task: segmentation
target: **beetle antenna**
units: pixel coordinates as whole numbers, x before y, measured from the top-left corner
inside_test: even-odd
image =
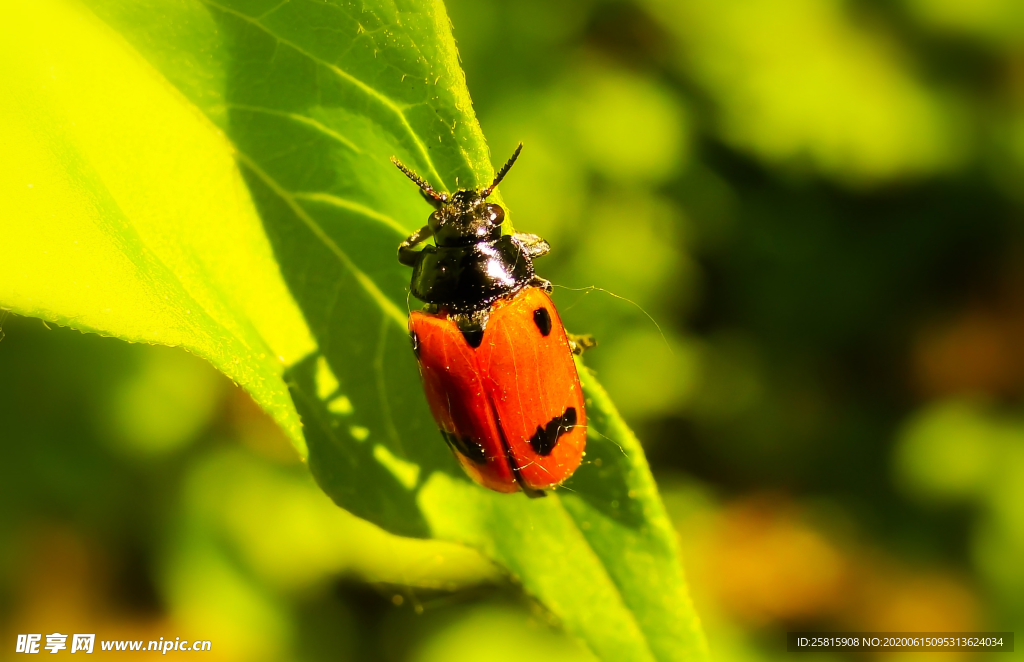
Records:
[[[436,200],[442,202],[447,201],[447,195],[443,193],[438,193],[422,178],[412,171],[399,161],[396,157],[392,156],[391,159],[392,163],[399,169],[427,195]]]
[[[484,197],[488,196],[502,180],[511,168],[517,159],[523,147],[522,141],[521,141],[510,158],[498,172],[490,186],[486,188],[481,192]]]

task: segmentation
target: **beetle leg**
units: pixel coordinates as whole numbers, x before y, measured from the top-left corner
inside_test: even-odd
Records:
[[[432,231],[429,225],[426,225],[421,228],[407,237],[399,246],[398,251],[399,262],[406,266],[414,266],[418,255],[419,251],[413,250],[413,247],[424,241],[432,235]]]
[[[551,282],[538,276],[534,275],[530,281],[530,286],[538,287],[544,290],[547,294],[551,294],[553,290],[553,286]]]
[[[597,346],[597,341],[592,335],[586,334],[582,335],[567,333],[568,342],[571,350],[574,355],[582,355],[583,352]]]
[[[514,233],[513,238],[520,243],[528,255],[532,258],[540,257],[546,254],[550,251],[550,246],[547,241],[535,234],[523,233]]]

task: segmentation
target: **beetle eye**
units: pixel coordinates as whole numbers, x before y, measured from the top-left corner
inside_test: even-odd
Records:
[[[488,212],[488,219],[492,225],[500,225],[503,223],[505,215],[504,210],[499,205],[493,204],[489,204],[487,208]]]

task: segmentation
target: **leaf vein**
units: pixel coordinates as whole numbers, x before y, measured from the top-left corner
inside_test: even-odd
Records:
[[[381,309],[384,314],[392,319],[403,329],[407,326],[407,318],[398,307],[380,289],[372,279],[359,269],[348,255],[323,229],[319,224],[297,201],[294,196],[285,189],[252,159],[236,148],[236,157],[265,183],[275,194],[279,196],[292,211],[338,259],[350,272],[360,285]]]
[[[322,203],[352,211],[377,221],[394,230],[403,238],[408,234],[409,229],[403,226],[391,217],[359,203],[325,192],[292,192],[291,194],[295,199]]]
[[[257,106],[230,103],[225,105],[226,108],[240,110],[247,112],[258,113],[287,118],[311,127],[321,132],[331,138],[341,143],[356,153],[363,154],[362,150],[353,142],[344,136],[309,116]]]
[[[376,100],[396,115],[419,151],[421,156],[432,174],[441,185],[446,187],[429,154],[426,146],[412,127],[401,105],[335,64],[327,61],[311,53],[295,43],[277,34],[259,20],[236,10],[224,6],[212,0],[201,0],[201,2],[249,23],[261,30],[278,42],[287,46],[304,56],[326,68],[343,80],[348,82],[368,96]]]

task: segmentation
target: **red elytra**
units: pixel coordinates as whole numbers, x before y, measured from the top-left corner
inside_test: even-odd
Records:
[[[554,306],[544,289],[529,286],[510,298],[494,302],[480,344],[474,348],[447,313],[412,312],[409,327],[431,411],[445,439],[468,474],[480,484],[502,493],[523,490],[532,496],[562,483],[580,465],[585,447],[587,426],[583,395],[567,336]]]

